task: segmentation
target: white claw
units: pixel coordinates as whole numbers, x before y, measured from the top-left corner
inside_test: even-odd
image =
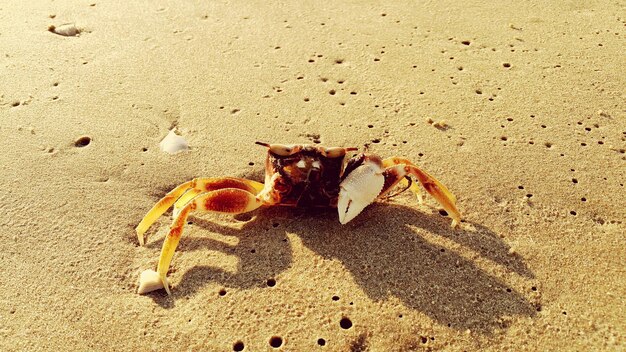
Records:
[[[363,211],[363,209],[373,202],[381,192],[384,185],[384,177],[382,174],[382,168],[378,165],[372,162],[367,162],[352,171],[340,184],[340,191],[337,205],[340,224],[346,224]]]

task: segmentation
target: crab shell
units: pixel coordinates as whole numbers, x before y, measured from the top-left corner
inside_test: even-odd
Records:
[[[393,158],[384,161],[376,155],[361,153],[344,162],[347,152],[357,150],[357,148],[327,148],[319,146],[271,144],[256,142],[268,148],[266,161],[265,188],[259,195],[264,204],[303,207],[337,207],[340,223],[346,224],[362,212],[364,208],[386,193],[407,176],[410,170],[404,168],[402,161],[409,163],[406,159]],[[450,195],[446,188],[433,179],[434,182]],[[424,173],[427,177],[420,179],[428,181],[431,177]],[[433,182],[425,182],[428,191],[428,184]]]

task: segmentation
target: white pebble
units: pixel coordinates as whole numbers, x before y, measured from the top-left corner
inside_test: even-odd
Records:
[[[148,269],[148,270],[143,271],[140,275],[138,294],[143,294],[154,291],[160,289],[164,287],[159,275],[156,271]]]
[[[56,34],[64,36],[76,36],[80,34],[81,30],[73,23],[67,23],[69,24],[64,24],[57,27],[53,25],[49,26],[48,30]]]
[[[162,151],[171,154],[175,154],[182,151],[190,149],[189,148],[188,142],[182,137],[176,134],[173,128],[164,139],[159,144]]]

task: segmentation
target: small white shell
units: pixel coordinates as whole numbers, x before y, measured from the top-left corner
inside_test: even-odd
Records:
[[[154,291],[159,289],[164,288],[163,284],[157,272],[153,270],[148,269],[141,273],[139,283],[138,294],[142,294]]]
[[[188,143],[184,138],[180,136],[175,133],[175,129],[172,129],[164,139],[160,143],[160,149],[164,152],[171,154],[175,154],[182,151],[190,149]]]
[[[49,26],[48,30],[53,33],[64,36],[77,36],[80,34],[81,30],[73,23],[69,23],[67,24],[63,24],[57,27],[53,25]]]

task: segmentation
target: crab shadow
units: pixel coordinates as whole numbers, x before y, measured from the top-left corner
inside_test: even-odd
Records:
[[[305,246],[325,258],[339,260],[352,274],[356,282],[372,300],[379,301],[393,296],[401,300],[406,307],[422,312],[440,324],[462,331],[469,329],[489,335],[494,329],[507,327],[502,318],[516,315],[533,317],[537,308],[521,294],[501,280],[482,269],[474,262],[445,246],[437,244],[435,235],[448,244],[452,241],[471,250],[492,262],[528,279],[533,279],[534,275],[519,255],[510,252],[510,248],[497,234],[482,225],[470,224],[471,230],[451,230],[449,218],[424,213],[414,208],[390,204],[377,204],[371,206],[348,225],[340,225],[336,219],[336,211],[308,211],[279,207],[262,209],[239,229],[218,225],[200,217],[190,217],[194,225],[221,235],[236,236],[240,242],[233,246],[202,237],[184,237],[178,251],[190,251],[206,248],[236,255],[240,258],[236,274],[209,266],[197,266],[186,270],[173,292],[174,299],[195,294],[204,284],[217,281],[226,287],[250,288],[266,286],[267,280],[286,270],[292,262],[292,250],[286,234],[296,234]],[[155,302],[166,307],[172,307],[172,300],[156,295]]]

